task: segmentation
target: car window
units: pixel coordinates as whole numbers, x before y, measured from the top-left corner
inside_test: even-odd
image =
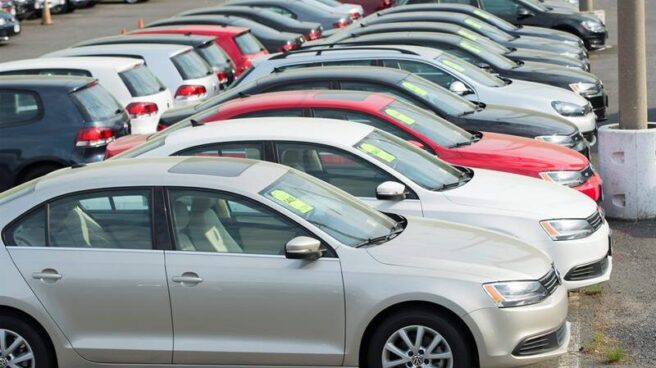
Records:
[[[330,89],[331,81],[307,81],[305,82],[300,82],[288,83],[270,88],[265,92],[284,91],[288,91],[311,90],[323,90]]]
[[[506,82],[493,74],[486,71],[464,60],[452,56],[451,54],[443,53],[442,55],[435,59],[441,66],[453,73],[459,73],[463,74],[481,84],[491,87],[501,87],[506,85]]]
[[[349,153],[336,149],[318,145],[299,143],[277,143],[276,147],[279,163],[307,173],[347,192],[352,195],[360,197],[376,197],[376,188],[385,181],[398,181],[390,175],[364,160]]]
[[[238,143],[219,143],[194,147],[183,150],[175,154],[177,156],[195,156],[218,157],[247,158],[245,159],[264,160],[264,152],[263,143],[259,142],[246,142]]]
[[[92,77],[92,74],[88,70],[72,69],[61,69],[41,69],[19,70],[14,70],[10,71],[0,72],[0,75],[33,75],[56,76],[71,76]]]
[[[142,64],[128,70],[119,73],[119,75],[133,97],[140,97],[152,95],[164,90],[166,88],[162,83],[152,72],[149,68]]]
[[[222,253],[235,253],[273,255],[284,255],[285,244],[295,237],[309,235],[305,229],[276,212],[260,204],[229,194],[216,192],[182,189],[170,189],[169,194],[169,204],[171,208],[176,249],[182,251]]]
[[[341,90],[346,90],[363,91],[387,94],[387,95],[391,95],[398,99],[410,104],[414,104],[426,109],[430,109],[430,107],[422,102],[421,101],[409,98],[406,94],[385,86],[372,83],[341,81],[340,86]]]
[[[266,110],[251,112],[236,116],[230,119],[243,118],[248,118],[271,117],[305,117],[305,109],[301,108],[296,109],[276,109]]]
[[[72,94],[74,100],[82,111],[86,118],[87,122],[91,122],[102,121],[113,117],[123,112],[123,108],[114,97],[101,86],[98,84],[93,84]]]
[[[41,207],[20,220],[7,231],[7,238],[9,245],[22,246],[40,246],[78,248],[150,249],[152,249],[151,189],[126,189],[124,190],[107,190],[97,191],[63,197]]]
[[[263,6],[263,8],[274,12],[281,15],[291,18],[296,19],[297,17],[294,13],[287,9],[281,7],[273,6]]]
[[[405,140],[414,140],[416,138],[402,129],[397,127],[393,124],[384,120],[371,115],[361,113],[353,111],[337,109],[314,109],[314,117],[351,121],[369,125],[387,132]]]
[[[33,121],[37,119],[44,112],[38,96],[36,93],[27,91],[6,91],[0,90],[0,127]]]
[[[481,0],[482,7],[487,11],[505,19],[514,18],[517,16],[517,5],[514,1],[510,0]]]
[[[441,86],[447,89],[457,79],[448,73],[428,64],[421,62],[402,60],[383,60],[383,65],[386,67],[394,68],[407,71],[417,75]]]
[[[232,63],[229,58],[225,53],[217,44],[212,42],[200,48],[196,49],[197,53],[212,67],[222,68]]]
[[[170,58],[184,80],[202,78],[212,73],[209,65],[194,51],[188,51]]]
[[[261,52],[264,48],[262,44],[249,32],[247,32],[234,37],[234,40],[241,53],[247,55]]]

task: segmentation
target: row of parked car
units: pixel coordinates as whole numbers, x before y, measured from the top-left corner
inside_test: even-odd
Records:
[[[159,364],[190,365],[404,367],[505,367],[535,364],[568,351],[567,291],[608,281],[612,271],[610,228],[598,203],[602,195],[602,181],[589,160],[590,147],[596,144],[596,125],[605,119],[607,96],[602,82],[592,72],[587,53],[604,45],[608,33],[600,19],[574,11],[569,1],[501,0],[382,1],[284,0],[230,0],[218,6],[190,10],[128,34],[89,40],[38,58],[0,64],[0,184],[1,268],[6,282],[0,286],[0,334],[7,343],[0,349],[9,366],[82,367]],[[589,34],[551,24],[548,28],[525,25],[558,18],[588,22]]]

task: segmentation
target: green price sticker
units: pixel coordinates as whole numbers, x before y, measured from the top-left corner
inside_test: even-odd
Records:
[[[390,108],[386,109],[385,108],[385,113],[394,118],[404,123],[404,124],[411,125],[415,123],[417,121],[412,118],[397,110]]]
[[[466,41],[461,41],[460,44],[461,47],[473,53],[478,54],[482,51],[481,50],[472,44]]]
[[[460,29],[458,32],[458,34],[473,41],[476,41],[480,38],[474,33],[464,29]]]
[[[303,214],[305,214],[315,209],[310,205],[305,202],[286,192],[282,190],[273,190],[270,194],[273,198],[293,209]]]
[[[402,86],[407,89],[419,96],[424,97],[428,95],[427,91],[414,84],[410,82],[404,81],[403,83],[402,81]]]
[[[466,20],[465,18],[465,23],[470,26],[477,29],[481,29],[482,28],[482,24],[479,22],[471,18],[467,18]]]
[[[484,19],[490,19],[490,15],[486,12],[479,9],[475,9],[473,13],[480,17]]]
[[[395,160],[396,158],[395,156],[371,144],[367,143],[362,143],[359,147],[362,151],[380,159],[389,163]]]
[[[465,68],[462,66],[452,61],[447,59],[444,59],[440,61],[445,65],[453,69],[462,73],[463,72],[465,72]]]

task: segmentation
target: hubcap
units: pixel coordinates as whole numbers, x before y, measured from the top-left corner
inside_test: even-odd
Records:
[[[10,330],[0,329],[0,368],[35,368],[35,361],[33,352],[30,346],[25,339],[16,333]]]
[[[448,343],[438,332],[428,327],[419,325],[414,325],[402,328],[393,333],[386,342],[382,354],[382,366],[385,368],[400,367],[411,368],[453,368],[453,357],[452,352]]]

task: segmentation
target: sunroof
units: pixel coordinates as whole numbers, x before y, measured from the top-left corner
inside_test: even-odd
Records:
[[[224,158],[191,157],[174,166],[168,171],[171,173],[201,175],[206,175],[224,177],[238,177],[247,169],[255,163],[256,161],[242,159]]]

